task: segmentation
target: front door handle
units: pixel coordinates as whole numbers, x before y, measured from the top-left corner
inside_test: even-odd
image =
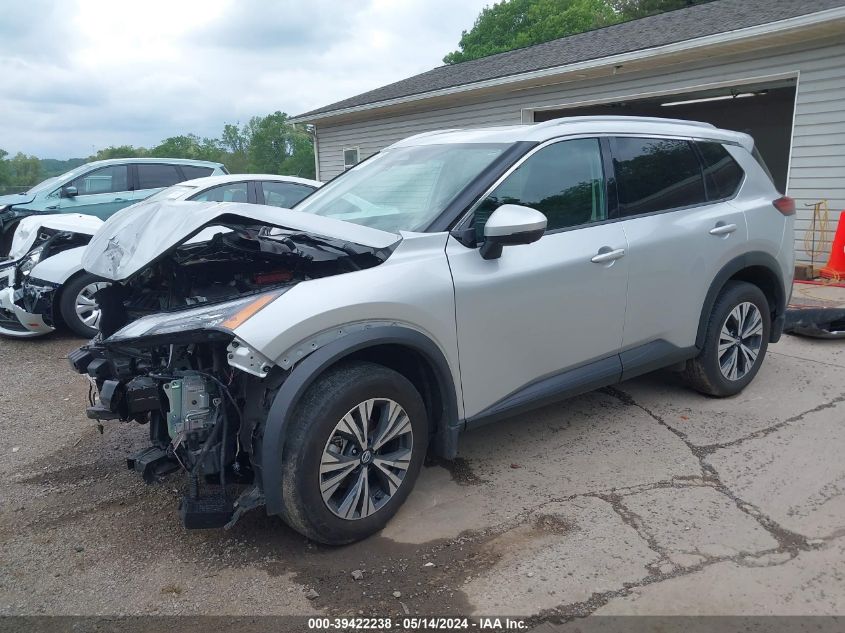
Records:
[[[728,235],[734,232],[737,228],[737,224],[724,224],[720,223],[713,228],[709,231],[710,234],[716,236],[721,236]]]
[[[51,205],[46,207],[47,210],[54,210],[59,208],[58,205]]]
[[[625,255],[625,249],[619,249],[611,250],[610,247],[602,247],[596,255],[590,259],[592,263],[607,263],[619,259]]]
[[[126,198],[118,197],[113,200],[115,202],[120,202],[127,201],[127,199]]]

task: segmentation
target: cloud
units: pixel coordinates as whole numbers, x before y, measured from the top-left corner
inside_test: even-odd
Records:
[[[218,136],[224,125],[280,110],[294,115],[438,66],[443,55],[456,47],[462,29],[469,28],[486,0],[455,3],[450,0],[367,0],[355,3],[322,0],[269,2],[257,0],[147,0],[141,6],[102,0],[31,1],[7,5],[0,28],[0,147],[12,153],[22,151],[44,157],[84,156],[100,146],[128,144],[150,146],[169,136],[192,132],[204,136]]]

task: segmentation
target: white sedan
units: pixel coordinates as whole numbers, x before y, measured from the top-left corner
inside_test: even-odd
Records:
[[[17,228],[8,259],[0,262],[0,335],[19,338],[35,337],[52,332],[62,322],[74,333],[87,338],[97,334],[101,313],[94,294],[105,284],[102,280],[84,271],[81,260],[86,245],[104,222],[97,217],[75,214],[56,215],[37,215],[24,218]],[[291,208],[321,186],[321,182],[297,177],[262,174],[234,174],[206,177],[179,183],[119,212],[120,214],[142,212],[143,207],[152,208],[164,201],[197,201],[242,202],[287,208]]]

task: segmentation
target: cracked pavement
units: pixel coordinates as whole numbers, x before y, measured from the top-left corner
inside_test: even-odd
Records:
[[[0,341],[2,459],[0,463],[0,614],[131,614],[154,613],[386,615],[421,614],[522,615],[541,630],[554,630],[575,617],[593,614],[705,615],[844,614],[845,602],[845,342],[787,337],[773,346],[755,382],[741,395],[719,401],[688,391],[672,373],[656,373],[468,433],[462,438],[459,461],[429,463],[404,508],[380,535],[337,550],[308,543],[277,521],[252,512],[230,532],[186,532],[179,526],[176,504],[181,477],[148,487],[124,469],[124,457],[143,446],[145,428],[132,424],[111,424],[101,436],[84,416],[85,384],[68,370],[63,356],[79,342],[61,336],[41,341]]]

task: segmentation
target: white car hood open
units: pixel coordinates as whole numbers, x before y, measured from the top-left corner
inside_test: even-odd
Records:
[[[116,214],[106,221],[88,245],[83,255],[82,265],[90,273],[116,281],[127,279],[207,226],[214,226],[214,221],[223,216],[235,216],[260,223],[323,237],[331,238],[372,248],[387,248],[402,239],[399,235],[335,219],[274,207],[244,203],[156,200],[131,206]]]
[[[38,215],[24,217],[19,223],[15,231],[9,253],[10,258],[16,260],[25,255],[30,249],[35,241],[40,230],[44,228],[90,235],[94,235],[105,222],[94,216],[75,213],[66,214]]]

